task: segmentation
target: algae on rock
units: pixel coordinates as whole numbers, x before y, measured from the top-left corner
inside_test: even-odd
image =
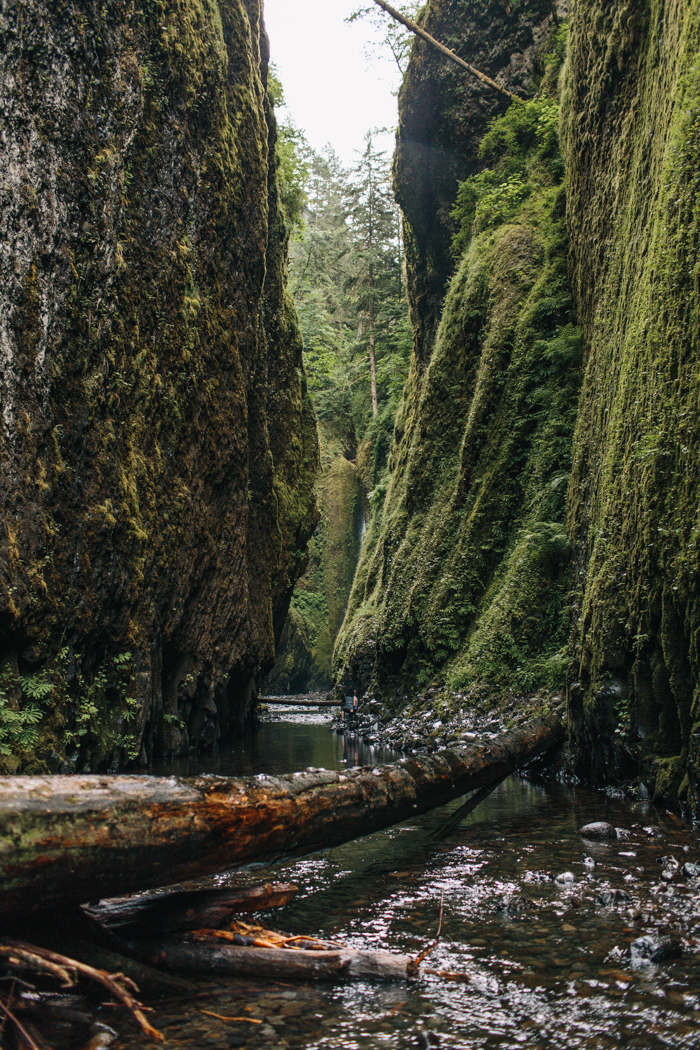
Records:
[[[464,106],[465,85],[417,43],[401,95],[396,178],[404,208],[416,350],[395,429],[384,500],[372,516],[347,615],[336,648],[336,675],[394,706],[420,697],[428,686],[439,688],[447,702],[477,688],[506,697],[564,686],[565,659],[560,655],[569,631],[565,600],[569,548],[565,532],[565,498],[578,390],[581,344],[568,287],[563,168],[556,137],[556,74],[550,71],[540,101],[514,103],[508,113],[490,125],[491,175],[506,196],[517,174],[525,191],[511,194],[507,207],[480,216],[464,215],[467,247],[449,287],[434,335],[437,297],[445,278],[453,226],[441,219],[451,178],[451,206],[456,199],[455,169],[472,176],[486,166],[477,149],[489,126],[486,114]],[[499,24],[497,52],[488,36],[476,63],[492,75],[508,71],[488,65],[495,55],[512,54],[514,41],[528,40],[532,54],[516,66],[515,87],[522,69],[547,73],[545,41],[552,35],[551,4],[537,11],[542,22],[515,18],[511,30]],[[509,21],[490,4],[427,5],[426,19],[445,29],[458,7],[459,21],[449,23],[453,37],[463,31],[471,41],[485,19],[494,35],[496,23]],[[418,114],[432,122],[436,92],[441,100],[439,124],[431,130],[435,162],[422,177],[436,179],[441,195],[433,203],[413,185],[422,150],[414,142]],[[461,135],[465,155],[447,164],[438,160]],[[468,120],[470,131],[452,132],[452,122]]]
[[[671,800],[689,798],[697,805],[700,779],[700,607],[698,585],[700,565],[698,400],[700,393],[700,231],[697,202],[700,191],[700,4],[695,0],[643,0],[633,5],[617,0],[577,0],[571,24],[571,52],[564,85],[563,138],[568,177],[573,289],[586,335],[585,377],[575,436],[569,500],[569,528],[577,570],[574,682],[568,694],[576,769],[604,783],[642,768],[650,789]]]
[[[277,203],[274,118],[266,95],[267,51],[260,0],[152,0],[149,4],[29,1],[4,7],[0,19],[0,108],[3,124],[0,236],[3,523],[0,538],[0,639],[5,679],[0,710],[43,708],[33,746],[18,748],[25,769],[104,768],[163,750],[212,745],[247,719],[257,683],[268,668],[315,519],[313,484],[317,458],[315,426],[305,386],[297,324],[283,285],[286,234]]]
[[[309,545],[309,566],[299,581],[293,595],[288,617],[277,650],[276,664],[264,682],[264,692],[280,695],[305,691],[327,689],[331,686],[332,659],[334,644],[345,614],[359,554],[364,516],[361,478],[356,465],[341,452],[342,442],[333,435],[331,428],[320,422],[321,466],[317,487],[320,522]]]

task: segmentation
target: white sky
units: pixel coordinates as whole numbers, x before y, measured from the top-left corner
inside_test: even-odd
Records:
[[[264,0],[265,20],[270,41],[271,55],[284,89],[287,108],[277,112],[281,119],[288,113],[305,133],[312,148],[319,152],[329,141],[345,165],[354,163],[357,157],[353,150],[363,150],[365,132],[376,127],[395,127],[397,120],[397,101],[392,92],[399,83],[399,71],[393,59],[372,59],[371,69],[363,51],[374,30],[365,19],[347,25],[343,20],[359,7],[369,6],[371,0]],[[393,135],[375,139],[375,147],[393,151]]]

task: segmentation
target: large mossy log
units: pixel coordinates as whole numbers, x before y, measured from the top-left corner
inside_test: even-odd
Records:
[[[466,748],[401,760],[398,764],[336,772],[318,770],[275,777],[265,775],[239,779],[205,776],[188,780],[142,776],[0,777],[0,921],[14,919],[22,913],[50,909],[60,903],[78,903],[168,884],[258,861],[269,861],[330,847],[397,823],[441,805],[514,770],[558,743],[565,733],[560,719],[552,717]]]

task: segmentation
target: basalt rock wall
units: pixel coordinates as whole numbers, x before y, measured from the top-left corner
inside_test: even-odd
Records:
[[[556,9],[568,22],[567,55],[557,82],[546,73],[548,34],[563,43],[549,5],[432,1],[422,14],[427,29],[498,81],[522,94],[538,91],[541,110],[510,107],[503,123],[484,136],[489,118],[503,114],[502,102],[417,43],[402,92],[395,177],[404,213],[415,354],[396,428],[383,505],[372,519],[336,655],[336,680],[376,697],[388,712],[410,703],[448,714],[486,702],[513,716],[534,704],[568,702],[571,768],[593,783],[642,782],[642,793],[697,805],[700,772],[699,467],[698,425],[699,379],[700,4],[695,0],[579,0]],[[475,209],[458,258],[448,255],[456,180],[491,167],[472,188]],[[561,105],[559,158],[535,145],[548,118],[545,95]]]
[[[316,518],[313,495],[318,443],[303,374],[300,337],[285,286],[286,233],[277,202],[274,119],[266,92],[267,46],[260,0],[117,0],[113,2],[8,0],[0,7],[0,348],[2,415],[0,430],[0,749],[7,768],[98,769],[193,745],[210,746],[245,723],[259,681],[269,667]]]
[[[569,693],[576,769],[602,782],[641,770],[649,787],[665,798],[697,801],[700,778],[700,610],[698,587],[700,564],[700,440],[698,426],[700,387],[700,232],[698,202],[700,191],[700,5],[694,0],[641,0],[637,3],[577,0],[571,26],[571,49],[563,94],[563,140],[567,168],[571,275],[579,314],[586,333],[585,375],[573,448],[573,466],[568,501],[568,530],[574,550],[575,661]]]
[[[337,687],[370,694],[392,712],[407,702],[429,706],[439,716],[497,694],[502,705],[562,681],[560,649],[568,633],[564,596],[569,552],[565,529],[565,500],[579,380],[580,344],[568,282],[563,164],[558,149],[557,72],[563,50],[549,3],[519,4],[456,0],[427,4],[423,16],[426,29],[513,93],[529,99],[540,89],[543,97],[532,107],[508,102],[424,43],[416,43],[401,93],[394,177],[403,212],[415,350],[395,430],[388,472],[378,487],[348,610],[335,650]],[[489,166],[478,150],[493,119],[504,120],[495,149],[491,212],[483,211],[481,224],[466,222],[461,250],[451,245],[461,219],[452,215],[459,183]]]

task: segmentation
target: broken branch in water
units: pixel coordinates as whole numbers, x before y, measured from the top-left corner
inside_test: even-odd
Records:
[[[42,1050],[32,1038],[16,1016],[10,1009],[8,1005],[3,1002],[0,997],[0,1008],[6,1019],[9,1019],[26,1041],[31,1050]]]
[[[499,777],[476,792],[461,806],[433,833],[431,837],[436,840],[443,839],[492,793],[507,777],[507,775]]]
[[[443,921],[444,897],[444,887],[441,892],[441,896],[438,929],[434,939],[415,959],[411,961],[410,968],[410,972],[413,974],[417,973],[420,964],[431,951],[436,947],[439,942]]]
[[[219,974],[239,977],[296,980],[343,980],[354,979],[405,980],[409,975],[411,957],[383,951],[363,951],[346,948],[341,950],[291,950],[287,948],[260,948],[244,946],[185,943],[170,938],[140,943],[140,950],[146,953],[153,965],[162,965],[170,969],[205,974]]]
[[[139,1025],[142,1031],[148,1038],[163,1042],[164,1036],[150,1024],[144,1014],[144,1007],[130,992],[138,990],[134,982],[122,974],[110,974],[105,971],[94,968],[56,952],[7,938],[0,945],[0,956],[4,956],[9,965],[42,973],[46,973],[61,980],[64,987],[72,987],[75,982],[73,975],[80,974],[102,985],[127,1008]]]

